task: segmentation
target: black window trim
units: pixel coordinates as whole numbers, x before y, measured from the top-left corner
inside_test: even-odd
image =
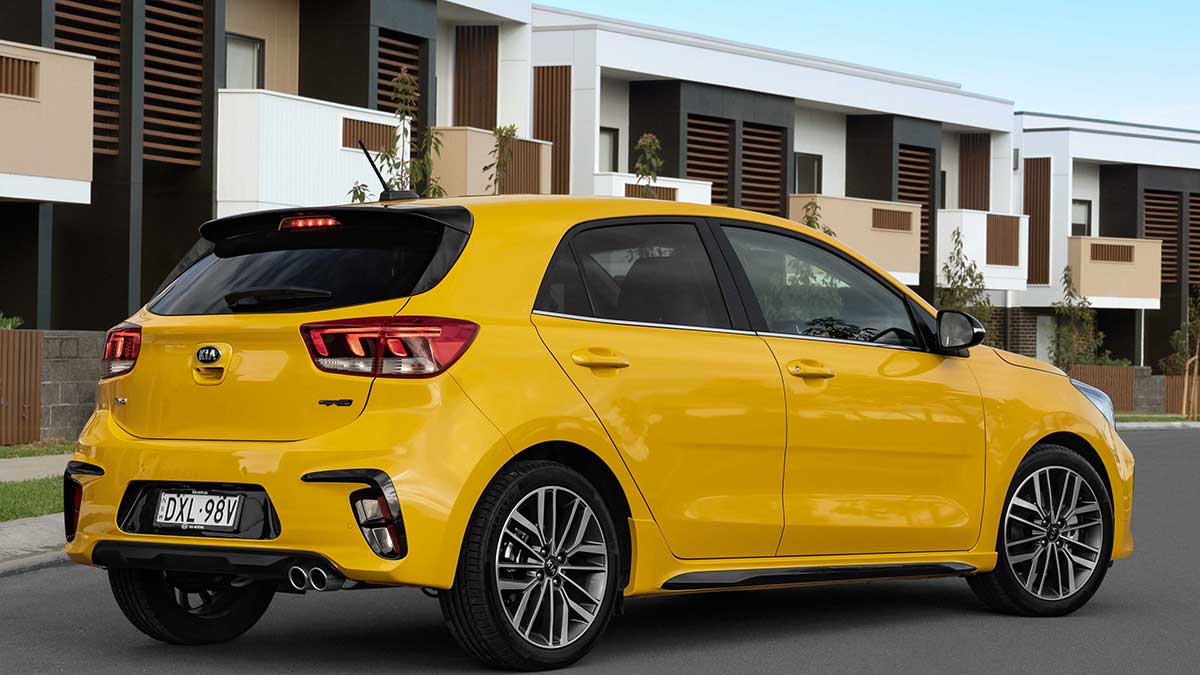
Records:
[[[746,221],[729,218],[710,219],[709,226],[731,271],[737,291],[750,323],[751,328],[757,335],[899,350],[923,352],[944,355],[944,353],[931,348],[931,343],[923,325],[915,314],[920,309],[911,299],[886,279],[851,256],[833,246],[794,230],[752,221]],[[722,230],[722,226],[727,226],[754,230],[788,237],[831,253],[867,275],[900,300],[907,312],[913,332],[920,346],[914,347],[867,342],[863,341],[769,332],[763,313],[748,277],[728,239]]]
[[[633,321],[559,313],[531,308],[531,314],[617,325],[748,335],[757,334],[751,326],[749,317],[739,294],[733,274],[720,247],[722,243],[714,234],[707,218],[696,216],[663,214],[652,216],[637,216],[601,219],[579,223],[570,228],[562,237],[547,261],[542,276],[543,281],[550,270],[550,265],[564,249],[570,253],[577,266],[579,262],[571,245],[572,240],[581,233],[591,230],[630,225],[689,223],[695,227],[715,275],[730,321],[730,328],[718,327],[694,326]],[[532,304],[536,305],[536,294]]]

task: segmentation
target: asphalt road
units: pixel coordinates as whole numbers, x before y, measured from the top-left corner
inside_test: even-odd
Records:
[[[580,672],[868,672],[889,671],[954,672],[970,671],[1043,672],[1197,672],[1200,659],[1200,543],[1196,528],[1200,505],[1200,435],[1194,431],[1133,431],[1123,434],[1137,456],[1134,557],[1113,567],[1100,591],[1084,609],[1066,618],[1037,620],[994,615],[981,608],[962,580],[884,582],[765,592],[743,592],[630,601],[597,648],[574,669]],[[0,672],[189,673],[404,671],[478,671],[474,662],[462,655],[444,628],[436,601],[407,589],[278,596],[260,624],[233,644],[196,648],[170,647],[144,637],[127,623],[112,600],[103,571],[69,565],[0,578]]]

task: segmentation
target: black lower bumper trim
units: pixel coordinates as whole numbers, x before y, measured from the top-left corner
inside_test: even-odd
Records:
[[[210,574],[224,574],[262,579],[282,580],[287,578],[287,570],[295,564],[305,568],[317,567],[336,572],[337,568],[325,557],[313,552],[217,546],[203,546],[105,541],[96,544],[91,557],[94,565],[109,568],[130,568]]]
[[[943,563],[897,564],[810,567],[690,572],[674,576],[663,584],[663,590],[691,590],[792,585],[814,583],[901,578],[947,576],[959,576],[973,573],[976,567],[962,563],[949,562]]]

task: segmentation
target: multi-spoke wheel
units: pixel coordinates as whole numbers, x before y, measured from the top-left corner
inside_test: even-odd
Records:
[[[1071,612],[1085,604],[1098,587],[1108,566],[1112,543],[1112,507],[1105,484],[1093,467],[1076,453],[1058,446],[1045,445],[1036,447],[1018,469],[1003,512],[997,544],[998,559],[995,571],[968,578],[972,588],[989,606],[1007,612],[1034,615],[1059,615]]]
[[[585,654],[604,630],[616,600],[620,550],[616,530],[603,500],[594,487],[575,471],[556,463],[541,461],[516,463],[500,474],[483,494],[468,527],[453,588],[438,596],[451,631],[463,647],[491,665],[523,669],[539,669],[566,666]]]
[[[170,574],[153,570],[109,569],[110,585],[120,608],[133,625],[150,637],[173,644],[204,644],[228,641],[241,635],[259,620],[271,602],[276,588],[270,583],[223,577]]]

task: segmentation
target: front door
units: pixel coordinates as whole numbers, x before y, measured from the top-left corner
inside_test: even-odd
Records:
[[[673,553],[682,558],[717,558],[774,555],[783,526],[782,487],[785,433],[784,399],[777,365],[765,342],[750,331],[736,329],[705,242],[704,222],[676,221],[642,221],[595,227],[571,233],[553,259],[532,317],[544,342],[593,408],[630,469]]]
[[[942,356],[924,350],[907,302],[895,288],[849,258],[802,235],[769,228],[725,224],[721,229],[741,269],[735,270],[747,299],[747,311],[773,352],[785,381],[788,416],[787,456],[784,484],[785,524],[779,555],[861,554],[968,550],[979,536],[984,484],[984,421],[980,390],[964,358]]]

